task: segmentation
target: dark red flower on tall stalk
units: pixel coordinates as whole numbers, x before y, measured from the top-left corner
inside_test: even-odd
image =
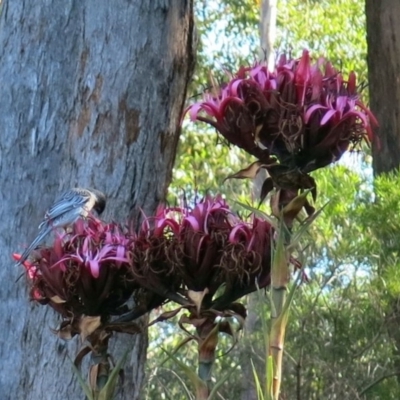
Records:
[[[114,223],[106,224],[91,217],[86,223],[80,220],[73,225],[71,232],[56,236],[52,246],[40,248],[35,251],[33,261],[24,263],[31,288],[31,299],[42,304],[48,304],[65,318],[76,319],[84,315],[89,316],[100,316],[107,319],[112,315],[119,314],[122,307],[137,287],[130,275],[130,255],[134,237]],[[19,259],[18,254],[14,258]]]
[[[134,279],[150,290],[186,305],[191,301],[188,292],[205,292],[202,305],[205,309],[217,307],[222,308],[228,307],[236,300],[247,293],[256,290],[256,280],[259,287],[266,287],[270,282],[271,258],[271,237],[274,230],[269,223],[255,218],[249,223],[242,220],[231,211],[227,203],[220,197],[206,197],[192,209],[185,207],[163,208],[159,209],[157,215],[145,221],[138,236],[139,239],[135,247],[132,267]],[[181,298],[171,298],[172,292]],[[219,298],[214,298],[218,290]],[[187,301],[183,302],[184,297]]]
[[[274,70],[269,72],[265,63],[258,63],[252,67],[241,67],[227,84],[212,88],[214,92],[206,93],[204,100],[192,105],[187,109],[191,119],[205,122],[215,127],[228,142],[241,148],[258,158],[257,164],[238,173],[234,177],[249,177],[250,170],[256,173],[259,168],[266,168],[271,176],[270,181],[265,184],[264,195],[274,187],[291,191],[315,187],[315,182],[309,177],[308,173],[339,160],[345,151],[358,145],[363,141],[370,143],[373,139],[372,127],[378,125],[375,117],[362,102],[357,90],[355,73],[351,72],[346,80],[328,61],[321,57],[312,64],[308,51],[304,50],[301,59],[288,59],[283,55],[279,60]]]

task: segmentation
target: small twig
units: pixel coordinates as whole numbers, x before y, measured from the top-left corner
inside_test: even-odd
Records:
[[[360,350],[351,357],[354,359],[355,359],[359,358],[375,344],[381,336],[382,334],[382,329],[384,326],[384,324],[382,324],[379,329],[378,333],[371,339],[371,341]]]
[[[361,396],[365,394],[368,391],[381,382],[386,379],[391,378],[391,377],[400,375],[400,371],[394,371],[394,372],[383,375],[382,376],[378,378],[370,384],[365,387],[359,394],[359,396]]]

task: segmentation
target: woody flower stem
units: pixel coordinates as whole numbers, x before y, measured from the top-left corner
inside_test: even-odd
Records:
[[[198,344],[198,376],[206,385],[197,387],[196,400],[207,400],[211,390],[211,380],[212,368],[214,364],[216,348],[218,343],[218,324],[215,323],[213,319],[207,319],[197,328]]]
[[[287,293],[290,277],[289,264],[285,246],[285,231],[282,223],[275,249],[271,273],[271,328],[269,342],[269,355],[272,359],[273,371],[273,380],[269,384],[271,390],[268,392],[272,394],[272,400],[278,400],[280,391],[282,371],[282,362],[285,334],[288,317],[288,304]]]
[[[94,399],[98,397],[100,392],[104,387],[107,383],[109,378],[110,372],[110,367],[108,349],[108,341],[110,336],[103,331],[102,330],[98,330],[89,335],[87,339],[89,341],[92,350],[91,355],[92,366],[90,368],[89,375],[89,379],[90,385],[95,395]]]

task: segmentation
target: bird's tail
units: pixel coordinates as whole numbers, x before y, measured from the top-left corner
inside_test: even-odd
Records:
[[[22,265],[26,260],[29,256],[32,251],[39,245],[50,232],[53,228],[50,226],[43,226],[39,233],[36,237],[24,252],[23,252],[21,257],[16,264],[16,266]]]

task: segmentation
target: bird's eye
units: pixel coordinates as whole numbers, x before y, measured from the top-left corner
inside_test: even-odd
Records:
[[[105,208],[105,204],[97,204],[94,208],[94,209],[99,215],[103,212]]]

